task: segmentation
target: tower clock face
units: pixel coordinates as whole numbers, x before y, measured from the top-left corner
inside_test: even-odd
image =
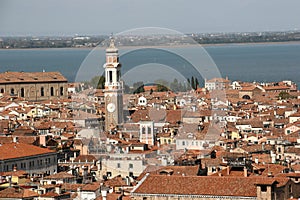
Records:
[[[109,103],[107,106],[107,111],[112,113],[113,112],[115,111],[116,107],[114,103]]]

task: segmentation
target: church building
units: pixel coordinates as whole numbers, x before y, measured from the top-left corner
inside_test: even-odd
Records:
[[[0,74],[0,95],[5,93],[10,95],[19,97],[24,98],[29,101],[39,101],[51,99],[67,98],[67,79],[59,72],[5,72]]]

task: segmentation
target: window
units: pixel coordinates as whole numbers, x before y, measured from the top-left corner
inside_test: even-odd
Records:
[[[34,167],[34,161],[30,161],[29,163],[29,167]]]
[[[131,169],[133,168],[133,164],[131,162],[129,165],[130,170]]]
[[[14,95],[14,88],[11,88],[10,93],[12,95]]]
[[[27,168],[26,167],[26,163],[21,163],[21,169]]]
[[[54,96],[54,88],[52,86],[50,89],[50,95],[53,96]]]
[[[184,146],[185,145],[185,141],[182,141],[182,145]]]
[[[0,93],[4,93],[4,89],[2,88],[1,87]]]
[[[119,163],[117,163],[117,168],[121,168],[121,164]]]
[[[106,173],[107,177],[111,177],[112,175],[112,173],[110,172],[108,172]]]
[[[63,96],[64,94],[64,88],[62,87],[60,87],[60,95]]]
[[[41,87],[41,96],[44,96],[44,87]]]
[[[109,71],[109,82],[111,83],[113,78],[112,73],[112,71]]]
[[[20,96],[23,97],[25,96],[25,92],[24,88],[21,88],[20,92]]]
[[[268,191],[267,190],[267,186],[266,185],[262,185],[261,187],[261,191],[264,192]]]

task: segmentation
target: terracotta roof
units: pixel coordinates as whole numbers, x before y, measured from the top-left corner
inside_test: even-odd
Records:
[[[0,84],[13,83],[17,83],[36,82],[67,82],[67,79],[59,72],[3,72],[5,73],[0,73]]]
[[[300,117],[300,112],[297,112],[293,114],[288,117]]]
[[[83,191],[95,191],[100,189],[100,182],[93,182],[95,183],[86,184],[80,189]]]
[[[120,176],[117,176],[111,179],[109,179],[106,181],[104,183],[105,186],[116,187],[121,186],[125,186],[127,185],[125,180]]]
[[[44,154],[54,153],[55,151],[50,150],[45,148],[41,148],[36,146],[23,143],[10,143],[6,144],[2,144],[0,147],[0,160],[11,159],[16,158],[20,158],[37,155]]]
[[[296,165],[293,165],[290,167],[296,171],[300,171],[300,164],[294,164]]]
[[[75,158],[74,162],[80,162],[78,161],[83,162],[87,162],[85,161],[90,162],[95,162],[97,159],[92,155],[79,155],[79,156]]]
[[[234,196],[253,197],[257,196],[256,184],[263,184],[272,185],[276,180],[272,178],[260,177],[226,177],[208,176],[204,177],[200,176],[172,176],[150,175],[144,178],[139,186],[132,192],[133,196],[139,194],[155,194],[157,195],[162,194],[185,195],[201,195],[224,196]],[[281,181],[288,181],[288,177]]]
[[[190,176],[196,176],[198,174],[199,166],[200,165],[197,165],[193,166],[169,166],[163,167],[155,172],[156,174],[160,174],[164,172],[167,172],[174,176],[183,176],[181,175]]]
[[[52,197],[56,199],[60,199],[58,198],[60,197],[70,196],[72,194],[68,193],[63,193],[59,194],[52,191],[48,192],[44,194],[40,195],[40,197]]]
[[[0,198],[13,198],[11,199],[18,198],[22,199],[25,198],[29,198],[38,197],[38,195],[37,193],[32,191],[28,189],[18,188],[7,188],[1,191],[0,192]]]
[[[22,170],[18,170],[16,171],[4,172],[0,172],[0,176],[15,176],[19,177],[27,175],[28,173]]]
[[[288,147],[285,151],[285,153],[293,153],[299,155],[300,155],[300,148],[295,147],[291,146],[293,147]]]
[[[51,175],[44,177],[44,179],[58,179],[73,178],[77,178],[71,174],[70,174],[66,172],[59,172],[59,173]]]

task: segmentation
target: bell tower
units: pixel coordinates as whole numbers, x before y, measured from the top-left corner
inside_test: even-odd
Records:
[[[123,83],[120,79],[121,75],[121,64],[119,63],[119,59],[118,50],[115,46],[114,39],[111,35],[110,41],[110,45],[106,50],[106,62],[103,67],[105,68],[105,87],[104,91],[106,112],[105,117],[105,130],[108,131],[115,126],[123,123]]]

